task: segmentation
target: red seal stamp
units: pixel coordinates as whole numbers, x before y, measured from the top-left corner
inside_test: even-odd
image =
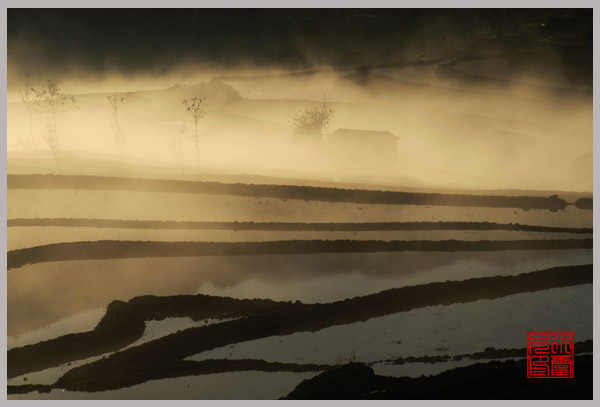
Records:
[[[527,331],[527,378],[574,378],[574,331]]]

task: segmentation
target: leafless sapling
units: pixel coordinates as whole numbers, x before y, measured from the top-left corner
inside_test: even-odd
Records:
[[[124,102],[124,97],[120,97],[115,94],[106,97],[111,107],[111,112],[113,116],[114,124],[112,125],[114,133],[114,145],[118,150],[121,155],[125,140],[123,131],[121,127],[120,128],[118,113],[120,106]]]
[[[47,80],[40,89],[35,91],[36,97],[36,105],[43,111],[50,115],[50,121],[47,127],[47,131],[43,135],[44,140],[48,143],[52,151],[54,157],[58,163],[57,155],[58,141],[57,114],[67,111],[76,106],[76,101],[74,96],[61,92],[59,86],[51,80]]]
[[[35,90],[32,86],[30,81],[31,73],[29,70],[24,73],[25,79],[25,87],[19,91],[22,101],[27,110],[29,116],[29,120],[30,138],[33,139],[32,114],[36,101],[35,99],[36,95]]]
[[[183,99],[183,103],[186,108],[188,112],[192,117],[194,122],[195,130],[194,136],[196,148],[196,152],[197,158],[199,158],[198,135],[198,123],[206,114],[206,103],[205,98],[192,98],[191,100]]]

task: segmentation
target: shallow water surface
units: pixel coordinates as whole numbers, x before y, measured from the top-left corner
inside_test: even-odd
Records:
[[[155,399],[166,400],[175,399],[242,400],[246,399],[267,400],[277,399],[288,394],[292,390],[303,380],[313,377],[320,372],[295,373],[287,372],[265,372],[254,371],[250,372],[232,372],[158,380],[154,380],[127,388],[116,390],[91,393],[53,390],[49,393],[40,393],[34,392],[21,395],[8,395],[9,400],[30,399],[57,400],[102,399],[111,400],[118,400]]]
[[[252,358],[295,363],[339,364],[354,360],[369,362],[379,361],[401,357],[468,354],[483,351],[486,347],[505,348],[526,348],[527,330],[571,330],[575,332],[575,342],[592,339],[592,284],[578,286],[546,290],[538,292],[517,294],[491,300],[486,299],[467,303],[427,307],[372,319],[358,323],[329,327],[313,333],[300,332],[284,336],[275,336],[236,344],[200,353],[189,358],[193,360],[216,358],[232,358],[241,359]]]
[[[196,258],[170,258],[73,261],[35,264],[8,272],[8,334],[14,336],[42,328],[68,317],[96,308],[104,308],[113,300],[127,301],[136,296],[154,295],[206,294],[239,298],[268,298],[279,301],[330,302],[374,293],[391,288],[439,281],[454,280],[501,275],[512,275],[559,266],[591,264],[593,251],[589,249],[487,252],[428,252],[360,253],[300,255],[220,256]],[[95,318],[88,323],[92,327],[99,319]]]

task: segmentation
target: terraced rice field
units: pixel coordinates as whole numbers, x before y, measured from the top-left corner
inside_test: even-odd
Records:
[[[304,380],[353,360],[369,364],[378,375],[418,377],[494,359],[523,359],[527,330],[574,330],[577,353],[589,348],[592,337],[592,211],[558,197],[451,195],[239,184],[160,182],[94,177],[8,176],[8,398],[277,398],[285,396]]]

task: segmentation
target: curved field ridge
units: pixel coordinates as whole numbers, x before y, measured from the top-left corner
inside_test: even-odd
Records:
[[[18,218],[7,220],[7,227],[43,227],[47,226],[62,227],[122,228],[127,229],[148,229],[185,230],[197,229],[204,230],[224,230],[245,231],[249,230],[264,231],[396,231],[409,230],[413,231],[428,230],[497,230],[589,234],[593,233],[593,228],[577,228],[525,225],[521,224],[501,224],[493,222],[357,222],[339,223],[323,222],[319,223],[297,222],[216,222],[182,221],[132,220],[108,219],[62,218]]]
[[[391,241],[369,240],[300,240],[253,242],[172,242],[150,241],[127,241],[109,240],[56,243],[9,251],[7,255],[7,270],[37,263],[60,261],[163,257],[227,256],[244,255],[290,254],[339,253],[370,252],[410,251],[479,251],[526,250],[588,249],[593,247],[593,238],[585,239],[485,241],[473,241],[446,240],[440,241],[411,241],[401,240]]]
[[[260,359],[207,359],[202,361],[192,361],[184,360],[177,362],[165,367],[162,373],[164,379],[186,376],[245,371],[280,372],[320,372],[336,367],[331,365],[270,362]],[[24,385],[7,385],[7,394],[25,394],[33,391],[44,392],[48,392],[57,387],[50,385],[28,384]]]
[[[339,368],[339,365],[320,364],[268,362],[262,359],[207,359],[200,361],[183,360],[172,364],[163,371],[163,379],[195,375],[245,371],[282,372],[321,372]],[[391,363],[399,364],[410,363],[429,363],[433,364],[466,359],[477,360],[490,360],[513,357],[520,358],[526,357],[527,349],[501,349],[487,348],[482,352],[460,355],[412,356],[399,360],[395,360]],[[54,389],[53,385],[28,384],[24,385],[7,385],[7,394],[25,394],[33,391],[48,392]],[[593,346],[592,340],[574,343],[575,354],[591,353]],[[364,362],[369,366],[381,362]]]
[[[348,364],[322,373],[310,379],[302,381],[285,399],[323,400],[364,399],[387,399],[391,400],[414,399],[437,400],[482,400],[486,399],[529,400],[556,400],[593,399],[593,357],[589,355],[575,356],[574,365],[575,376],[571,379],[564,378],[553,380],[528,379],[524,373],[526,369],[526,360],[493,361],[486,363],[479,363],[446,371],[434,376],[423,376],[419,378],[401,377],[397,378],[376,375],[372,368],[361,363]]]
[[[489,360],[507,358],[527,358],[527,348],[496,349],[493,347],[486,347],[483,351],[469,354],[449,355],[445,354],[432,356],[411,356],[385,360],[382,362],[386,364],[401,365],[408,363],[428,363],[433,364],[438,363],[442,363],[450,361],[459,361],[464,359],[481,360],[485,359]],[[593,353],[593,340],[588,340],[574,343],[574,351],[576,354]],[[380,362],[378,361],[371,364]]]
[[[67,175],[37,174],[31,175],[9,174],[7,178],[7,189],[76,189],[99,190],[120,190],[177,193],[244,196],[265,198],[295,199],[300,200],[372,204],[454,206],[533,209],[543,209],[555,211],[564,209],[570,204],[555,195],[548,197],[471,195],[463,194],[420,193],[391,191],[331,188],[307,186],[252,184],[230,184],[217,182],[107,177],[80,175]]]
[[[497,298],[513,294],[593,283],[592,265],[559,267],[512,276],[476,278],[460,281],[439,282],[391,289],[374,294],[325,304],[305,304],[298,302],[278,302],[263,299],[245,300],[203,295],[163,297],[146,296],[134,298],[128,302],[114,301],[108,306],[106,314],[93,331],[67,335],[51,340],[7,351],[7,372],[9,378],[120,349],[134,342],[143,334],[145,320],[166,318],[176,316],[188,316],[194,319],[244,317],[231,321],[184,330],[116,353],[92,363],[70,370],[56,383],[56,387],[80,391],[96,391],[121,388],[164,377],[164,370],[188,357],[200,352],[241,342],[277,335],[287,335],[297,332],[314,332],[331,326],[354,323],[390,314],[433,305],[445,305]]]

